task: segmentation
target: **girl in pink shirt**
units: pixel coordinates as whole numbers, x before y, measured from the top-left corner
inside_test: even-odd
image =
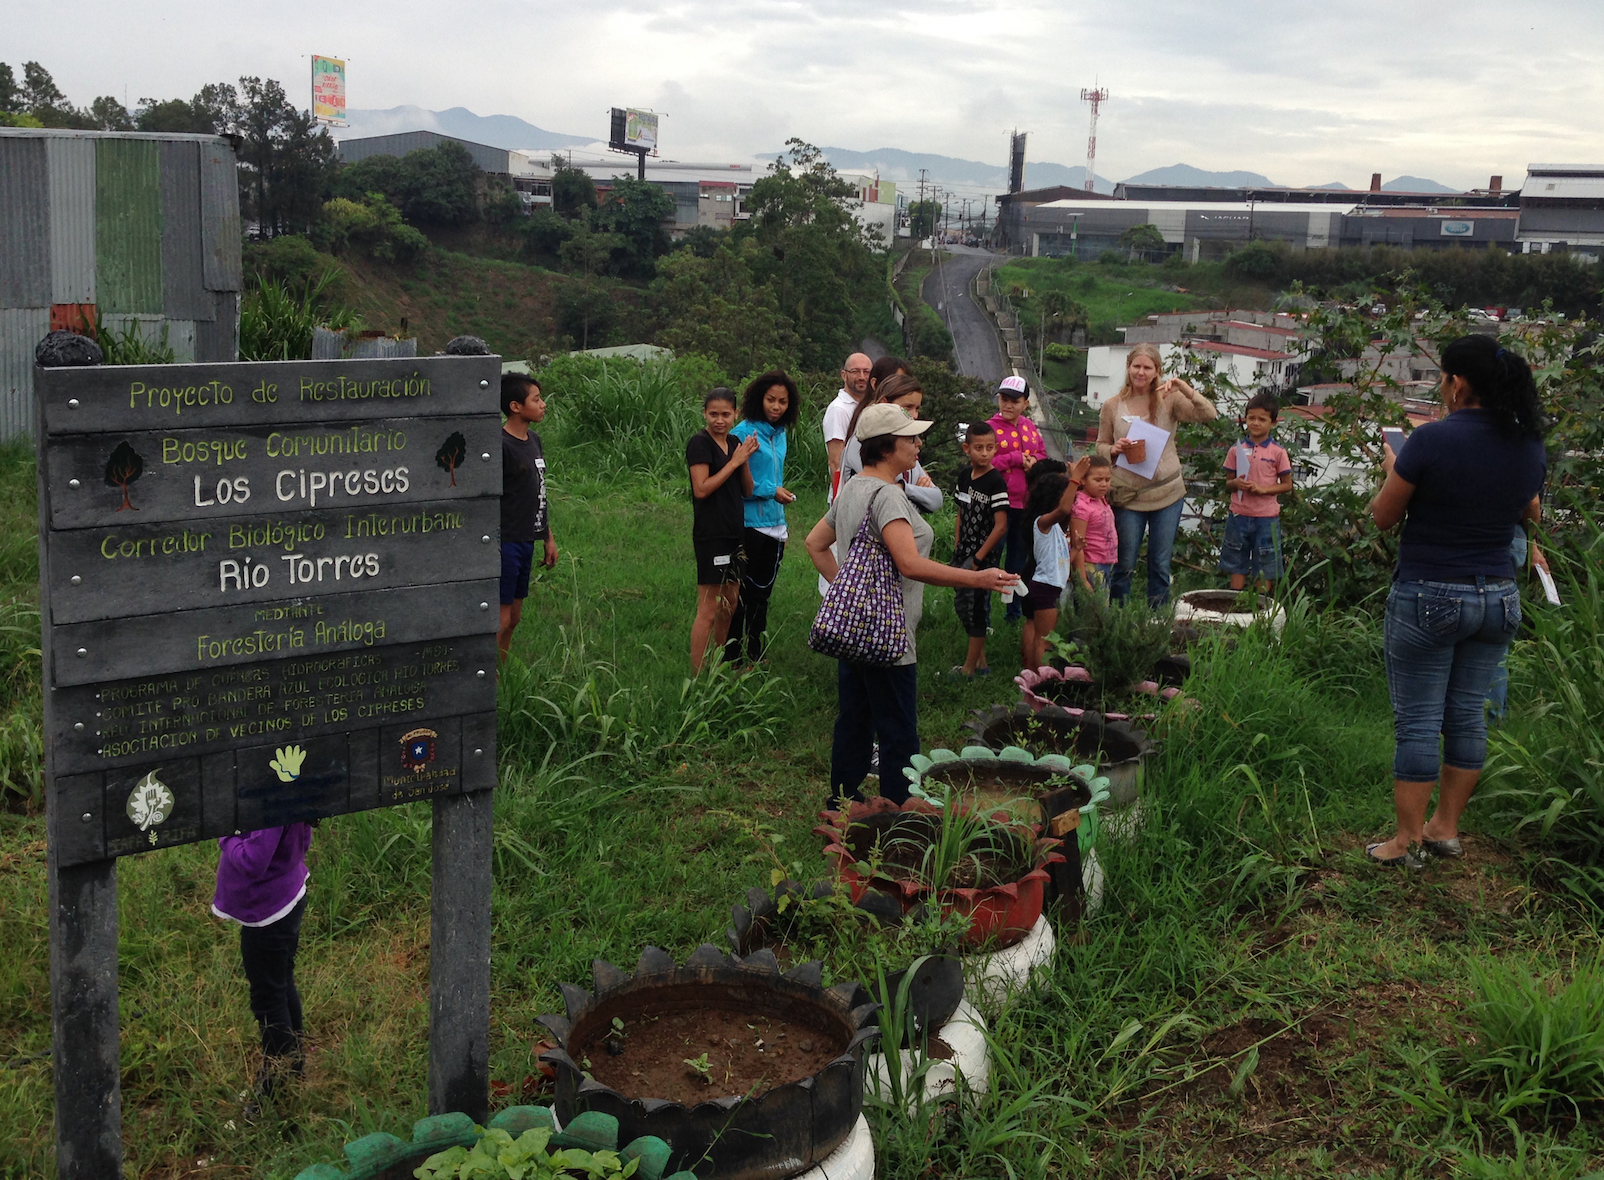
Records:
[[[1106,585],[1106,580],[1118,558],[1118,541],[1113,512],[1107,498],[1112,485],[1112,465],[1105,456],[1095,454],[1090,457],[1085,487],[1077,495],[1071,519],[1072,567],[1087,591],[1095,591],[1091,575],[1092,570],[1098,575],[1098,586]]]
[[[1040,430],[1026,415],[1029,393],[1026,382],[1020,377],[1012,376],[1002,380],[996,390],[998,413],[989,420],[997,438],[997,450],[991,464],[1004,478],[1009,496],[1007,550],[1003,565],[1008,572],[1020,573],[1034,552],[1034,543],[1026,518],[1025,507],[1027,495],[1026,474],[1036,461],[1046,457],[1046,449]],[[1005,621],[1018,621],[1022,613],[1022,599],[1016,597],[1005,609]]]

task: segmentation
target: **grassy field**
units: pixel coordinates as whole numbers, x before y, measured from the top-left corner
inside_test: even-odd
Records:
[[[1525,854],[1473,804],[1468,858],[1408,876],[1372,868],[1360,850],[1390,823],[1391,731],[1375,621],[1295,606],[1280,642],[1255,633],[1233,647],[1203,647],[1188,692],[1198,703],[1161,719],[1164,752],[1148,772],[1145,828],[1133,843],[1103,848],[1109,888],[1103,912],[1071,931],[1045,985],[994,1022],[994,1090],[973,1110],[955,1107],[919,1121],[873,1112],[882,1180],[922,1177],[1574,1177],[1603,1164],[1596,1102],[1508,1110],[1509,1076],[1455,1078],[1478,1058],[1477,964],[1498,963],[1545,980],[1597,973],[1598,930],[1587,912],[1536,877]],[[771,862],[750,836],[754,820],[782,836],[780,857],[810,875],[824,868],[810,830],[826,792],[834,667],[804,647],[817,595],[800,540],[823,507],[810,491],[789,511],[793,537],[773,604],[773,668],[688,682],[686,645],[694,604],[687,497],[680,484],[579,469],[547,442],[560,565],[533,588],[502,691],[502,775],[497,797],[492,1016],[495,1106],[535,1096],[537,1013],[561,1009],[557,983],[587,980],[595,956],[630,964],[648,943],[682,955],[702,941],[721,942],[731,903],[768,880]],[[310,1037],[309,1077],[275,1117],[251,1126],[238,1117],[256,1042],[233,931],[209,916],[216,848],[197,844],[120,862],[123,1113],[129,1177],[288,1177],[374,1129],[406,1135],[425,1111],[430,811],[419,805],[325,821],[313,837],[310,897],[299,968]],[[0,1176],[53,1175],[43,816],[16,805],[0,813]],[[964,652],[948,591],[928,590],[920,643],[920,723],[925,746],[962,744],[969,711],[1015,698],[1017,634],[999,621],[989,651],[996,674],[969,684],[946,673]],[[30,460],[13,450],[0,455],[6,599],[13,614],[32,602]],[[7,709],[27,714],[39,688],[22,676]]]

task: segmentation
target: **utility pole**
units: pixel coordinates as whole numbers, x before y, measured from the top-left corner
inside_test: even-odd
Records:
[[[921,168],[919,171],[919,201],[920,217],[923,217],[925,210],[924,204],[927,169]]]
[[[1087,153],[1086,174],[1084,189],[1088,192],[1094,191],[1094,172],[1096,148],[1096,128],[1101,104],[1109,98],[1109,91],[1105,88],[1083,89],[1079,92],[1081,100],[1090,104],[1090,128]]]

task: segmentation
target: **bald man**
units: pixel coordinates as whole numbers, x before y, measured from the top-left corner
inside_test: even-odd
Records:
[[[855,409],[868,393],[872,361],[864,353],[853,353],[846,360],[841,371],[842,386],[826,410],[823,419],[823,431],[829,461],[830,487],[829,497],[833,500],[838,490],[842,453],[847,440],[847,431]]]

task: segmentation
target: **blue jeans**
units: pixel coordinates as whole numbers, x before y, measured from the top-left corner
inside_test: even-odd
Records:
[[[1522,617],[1518,590],[1513,580],[1478,578],[1475,584],[1432,582],[1396,582],[1389,593],[1384,629],[1386,670],[1395,719],[1394,778],[1411,783],[1436,782],[1441,762],[1459,769],[1480,770],[1486,758],[1485,701],[1495,672],[1519,626]]]
[[[831,757],[831,801],[843,794],[861,799],[860,788],[869,771],[874,743],[878,738],[880,794],[899,804],[909,798],[909,784],[903,770],[920,750],[916,713],[917,664],[883,667],[838,661],[838,710]]]
[[[1505,658],[1500,660],[1488,693],[1487,704],[1495,721],[1502,722],[1507,712],[1508,688],[1507,652]],[[1523,527],[1517,527],[1511,543],[1511,556],[1517,573],[1525,569],[1529,555],[1529,542]]]
[[[1156,606],[1168,603],[1171,580],[1170,569],[1175,538],[1185,503],[1184,497],[1166,508],[1149,511],[1115,507],[1113,511],[1118,538],[1118,559],[1110,583],[1110,596],[1113,601],[1123,601],[1129,594],[1145,530],[1148,540],[1148,558],[1147,595],[1150,603]]]

